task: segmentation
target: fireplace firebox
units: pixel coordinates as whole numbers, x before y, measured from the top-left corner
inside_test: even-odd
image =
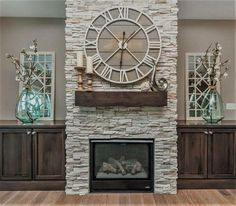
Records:
[[[154,139],[90,139],[90,192],[109,191],[135,191],[133,192],[142,191],[153,192],[154,178]]]

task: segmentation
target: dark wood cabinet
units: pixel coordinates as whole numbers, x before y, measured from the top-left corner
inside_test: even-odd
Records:
[[[183,130],[179,131],[179,138],[180,136],[178,143],[178,166],[179,164],[178,173],[180,178],[203,178],[207,177],[207,160],[206,162],[207,156],[207,138],[202,129],[198,130],[190,129],[186,130]]]
[[[178,125],[178,187],[181,188],[236,188],[236,126],[230,124],[210,125],[182,123]]]
[[[27,130],[21,130],[15,129],[17,130],[5,131],[0,131],[0,147],[1,159],[0,170],[1,168],[0,174],[0,178],[3,180],[20,180],[24,179],[24,180],[33,178],[32,177],[31,169],[32,163],[31,155],[32,153],[32,139],[29,134]]]
[[[218,129],[214,129],[208,139],[208,178],[236,178],[236,143],[235,132],[234,130]]]
[[[43,190],[54,189],[52,190],[64,189],[65,183],[65,127],[64,122],[55,123],[55,122],[48,125],[43,124],[31,125],[6,124],[0,121],[0,190]]]
[[[38,129],[33,131],[35,132],[34,136],[34,153],[35,159],[34,157],[35,169],[35,179],[53,179],[55,180],[60,179],[64,179],[65,177],[65,150],[64,152],[65,144],[64,146],[65,137],[64,130],[58,129],[49,130],[47,129]]]

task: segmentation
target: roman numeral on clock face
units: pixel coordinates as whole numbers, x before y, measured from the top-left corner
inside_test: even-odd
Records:
[[[153,68],[156,62],[155,58],[151,57],[153,56],[147,55],[145,58],[144,63],[149,66]]]
[[[113,18],[110,12],[109,11],[106,11],[100,15],[105,19],[106,23],[107,23],[113,20]]]
[[[128,77],[126,71],[121,70],[120,73],[120,82],[128,82]]]
[[[119,12],[119,14],[118,18],[126,18],[124,19],[128,18],[129,14],[129,9],[124,7],[120,7],[122,8],[118,8]]]
[[[111,79],[112,69],[108,66],[106,65],[103,70],[102,69],[101,75],[105,78]]]
[[[149,33],[155,29],[156,29],[155,25],[152,25],[145,29],[146,32]]]
[[[143,76],[144,76],[143,72],[137,67],[136,66],[135,70],[137,77],[139,78]]]
[[[101,30],[102,29],[95,26],[92,24],[91,24],[89,28],[89,29],[97,32],[98,34]]]
[[[100,56],[98,54],[94,54],[92,57],[93,65],[99,65],[101,62]]]
[[[149,48],[152,49],[160,49],[161,45],[162,44],[158,41],[150,41],[149,44]]]
[[[95,41],[91,41],[85,40],[85,44],[86,48],[91,49],[96,49],[97,43],[95,39]]]

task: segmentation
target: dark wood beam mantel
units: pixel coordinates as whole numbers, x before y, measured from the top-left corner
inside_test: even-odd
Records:
[[[104,106],[124,106],[131,107],[148,106],[159,107],[163,106],[167,106],[167,92],[162,91],[154,92],[145,92],[131,91],[133,92],[127,91],[94,91],[90,92],[82,91],[76,91],[75,94],[75,106],[85,106],[89,107]]]

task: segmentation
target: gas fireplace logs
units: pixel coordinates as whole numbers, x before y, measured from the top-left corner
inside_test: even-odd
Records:
[[[111,157],[108,160],[108,162],[103,162],[101,168],[100,167],[100,172],[109,173],[113,173],[117,174],[120,173],[123,175],[130,174],[134,175],[138,173],[143,171],[143,169],[142,164],[138,161],[134,159],[131,159],[125,160],[125,157],[123,156],[121,156],[119,160],[117,160]]]

